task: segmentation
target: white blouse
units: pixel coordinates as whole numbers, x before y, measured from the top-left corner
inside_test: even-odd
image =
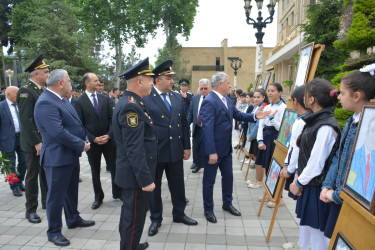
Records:
[[[272,126],[278,131],[279,131],[285,108],[286,108],[286,104],[281,100],[276,104],[270,104],[266,106],[263,110],[263,111],[267,111],[271,110],[271,114],[278,110],[274,117],[268,117],[264,119],[259,120],[259,126],[257,136],[257,141],[263,140],[263,128],[266,126]]]

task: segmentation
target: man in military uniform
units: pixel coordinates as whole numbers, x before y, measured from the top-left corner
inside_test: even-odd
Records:
[[[42,85],[44,85],[49,74],[48,66],[43,59],[43,54],[40,54],[34,61],[25,71],[30,72],[28,85],[21,88],[20,89],[17,96],[17,102],[19,110],[19,114],[21,130],[20,137],[21,148],[26,155],[27,161],[27,171],[25,180],[26,188],[25,194],[26,198],[26,218],[32,223],[40,223],[41,219],[36,212],[38,205],[38,174],[41,191],[42,208],[45,209],[47,189],[47,184],[44,169],[40,166],[39,162],[42,143],[42,138],[35,124],[34,117],[34,108],[37,101],[43,90]]]
[[[167,60],[159,65],[153,70],[155,87],[151,91],[151,95],[145,98],[146,109],[147,108],[154,123],[155,134],[158,140],[158,162],[156,170],[155,184],[156,186],[150,201],[151,223],[148,234],[152,236],[158,232],[158,228],[161,226],[163,209],[161,195],[161,183],[164,170],[168,181],[173,207],[173,221],[177,223],[183,223],[187,225],[197,225],[198,222],[186,216],[184,212],[186,204],[184,180],[183,161],[189,159],[190,155],[190,140],[189,127],[187,123],[186,114],[181,94],[171,91],[174,84],[174,73],[172,69],[173,60]]]
[[[154,182],[157,159],[157,143],[153,127],[153,123],[144,104],[143,98],[149,95],[153,85],[153,81],[148,58],[147,58],[119,75],[127,80],[127,89],[115,108],[113,116],[113,131],[117,146],[117,165],[115,177],[115,183],[122,188],[122,194],[123,202],[120,219],[119,230],[121,239],[120,244],[120,249],[141,250],[148,248],[148,242],[139,243],[144,226],[146,214],[148,209],[149,195],[155,188]]]
[[[183,101],[185,108],[185,112],[187,113],[189,106],[193,96],[192,94],[188,92],[189,82],[187,79],[181,79],[179,82],[180,88],[181,89],[177,92],[180,93],[183,99]]]

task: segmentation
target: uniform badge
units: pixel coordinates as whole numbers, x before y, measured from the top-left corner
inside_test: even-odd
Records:
[[[26,93],[20,93],[20,98],[28,98],[28,94]]]
[[[127,123],[129,127],[137,127],[138,125],[138,114],[134,113],[131,113],[127,114]]]

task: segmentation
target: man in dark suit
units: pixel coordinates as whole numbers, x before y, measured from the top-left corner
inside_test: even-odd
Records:
[[[139,243],[145,223],[146,214],[149,208],[149,196],[155,187],[154,183],[157,159],[157,144],[152,122],[144,103],[143,98],[149,95],[153,85],[153,80],[148,57],[119,75],[127,80],[127,89],[115,108],[113,118],[113,131],[117,145],[117,164],[115,181],[122,189],[123,203],[121,213],[119,229],[121,238],[120,245],[120,249],[141,250],[148,248],[148,242]]]
[[[227,211],[236,216],[242,215],[232,204],[233,180],[232,155],[232,136],[233,118],[241,121],[254,122],[258,119],[263,118],[270,113],[260,111],[255,114],[251,114],[241,113],[233,104],[227,95],[231,87],[228,75],[223,72],[219,72],[212,77],[211,84],[212,90],[202,104],[200,111],[200,115],[202,120],[202,139],[199,150],[203,158],[204,173],[203,178],[203,189],[204,213],[206,218],[209,222],[216,223],[217,221],[213,211],[214,206],[213,199],[213,189],[218,168],[220,168],[222,179],[222,199],[223,203],[222,208]]]
[[[6,98],[4,102],[0,102],[0,150],[3,155],[9,155],[10,164],[13,166],[12,173],[18,174],[18,182],[9,184],[14,196],[22,196],[21,191],[25,191],[25,187],[22,182],[23,182],[27,166],[26,165],[26,160],[25,155],[20,146],[20,133],[19,114],[18,109],[16,103],[17,94],[19,90],[18,87],[13,86],[9,86],[6,90]],[[17,153],[18,165],[16,169],[16,152]]]
[[[209,94],[210,90],[209,79],[204,78],[199,81],[199,94],[193,97],[191,102],[189,106],[187,119],[189,125],[193,123],[192,127],[193,147],[193,165],[192,172],[197,173],[201,169],[202,165],[201,161],[201,157],[198,152],[201,139],[202,135],[202,121],[199,112],[202,103],[206,96]]]
[[[187,123],[186,114],[181,95],[171,91],[174,83],[174,73],[172,69],[173,60],[167,60],[159,65],[153,70],[155,87],[151,90],[151,94],[144,99],[148,111],[153,121],[156,137],[158,141],[158,161],[155,182],[156,187],[151,197],[150,203],[151,223],[148,234],[153,237],[158,231],[158,227],[161,227],[163,209],[161,195],[161,183],[164,170],[165,171],[171,196],[173,207],[173,221],[177,223],[183,223],[187,225],[197,225],[197,222],[186,216],[184,212],[186,204],[184,183],[183,160],[189,159],[190,155],[190,142],[189,127]]]
[[[191,102],[193,96],[192,94],[188,92],[189,82],[187,79],[181,79],[179,82],[180,88],[181,89],[177,92],[180,93],[183,99],[183,101],[185,108],[185,112],[187,113],[189,106]]]
[[[107,165],[111,171],[112,185],[112,194],[114,199],[122,199],[121,190],[114,182],[114,178],[116,169],[116,145],[113,139],[112,124],[112,118],[113,110],[111,101],[107,95],[97,94],[96,89],[98,82],[98,77],[92,73],[86,73],[82,80],[86,87],[85,93],[75,100],[73,104],[84,126],[91,145],[90,151],[86,151],[91,169],[95,199],[92,205],[92,209],[98,209],[103,202],[104,194],[100,181],[101,159],[101,155],[104,155]]]
[[[36,124],[42,135],[43,142],[40,159],[40,164],[44,167],[46,174],[48,186],[47,202],[46,203],[47,208],[48,230],[47,232],[48,240],[59,246],[66,246],[71,243],[61,234],[62,222],[62,210],[64,209],[66,223],[68,228],[84,227],[94,226],[95,222],[82,219],[79,215],[77,208],[78,202],[78,181],[80,169],[79,158],[82,152],[89,150],[91,144],[87,140],[84,128],[76,112],[69,102],[64,98],[71,89],[71,84],[69,76],[65,70],[58,69],[51,72],[47,80],[47,88],[40,97],[36,104],[34,114]]]
[[[25,72],[30,72],[29,84],[21,88],[20,89],[17,96],[17,103],[19,110],[20,125],[21,129],[20,138],[21,149],[26,154],[27,164],[27,170],[25,180],[26,192],[25,190],[26,202],[26,217],[30,223],[40,223],[41,221],[40,217],[36,213],[38,205],[38,194],[39,190],[38,183],[38,174],[40,184],[42,208],[45,209],[47,189],[47,184],[44,169],[39,165],[41,146],[42,148],[42,138],[35,124],[34,117],[34,108],[36,102],[43,91],[42,85],[44,85],[49,74],[48,66],[43,59],[43,54],[40,54],[29,67],[25,69]]]

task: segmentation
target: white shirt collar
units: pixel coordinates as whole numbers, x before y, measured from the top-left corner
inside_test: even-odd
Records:
[[[6,98],[7,99],[5,99],[8,104],[8,106],[13,106],[13,104],[10,100]]]
[[[214,90],[212,90],[213,92],[217,94],[221,101],[223,98],[223,96],[218,92]]]
[[[42,86],[37,83],[34,81],[30,79],[28,80],[32,82],[39,88],[37,89],[42,89]]]
[[[158,88],[154,86],[154,88],[159,95],[163,94],[163,92],[161,92]],[[166,94],[168,94],[167,92]]]
[[[88,92],[86,89],[85,92],[90,99],[92,96],[93,93],[97,99],[97,92],[95,91],[94,93]]]
[[[361,116],[361,111],[359,114],[355,114],[354,112],[353,116],[353,122],[358,123]]]
[[[63,98],[58,94],[47,87],[46,90],[47,90],[54,94],[60,99],[62,100]]]

